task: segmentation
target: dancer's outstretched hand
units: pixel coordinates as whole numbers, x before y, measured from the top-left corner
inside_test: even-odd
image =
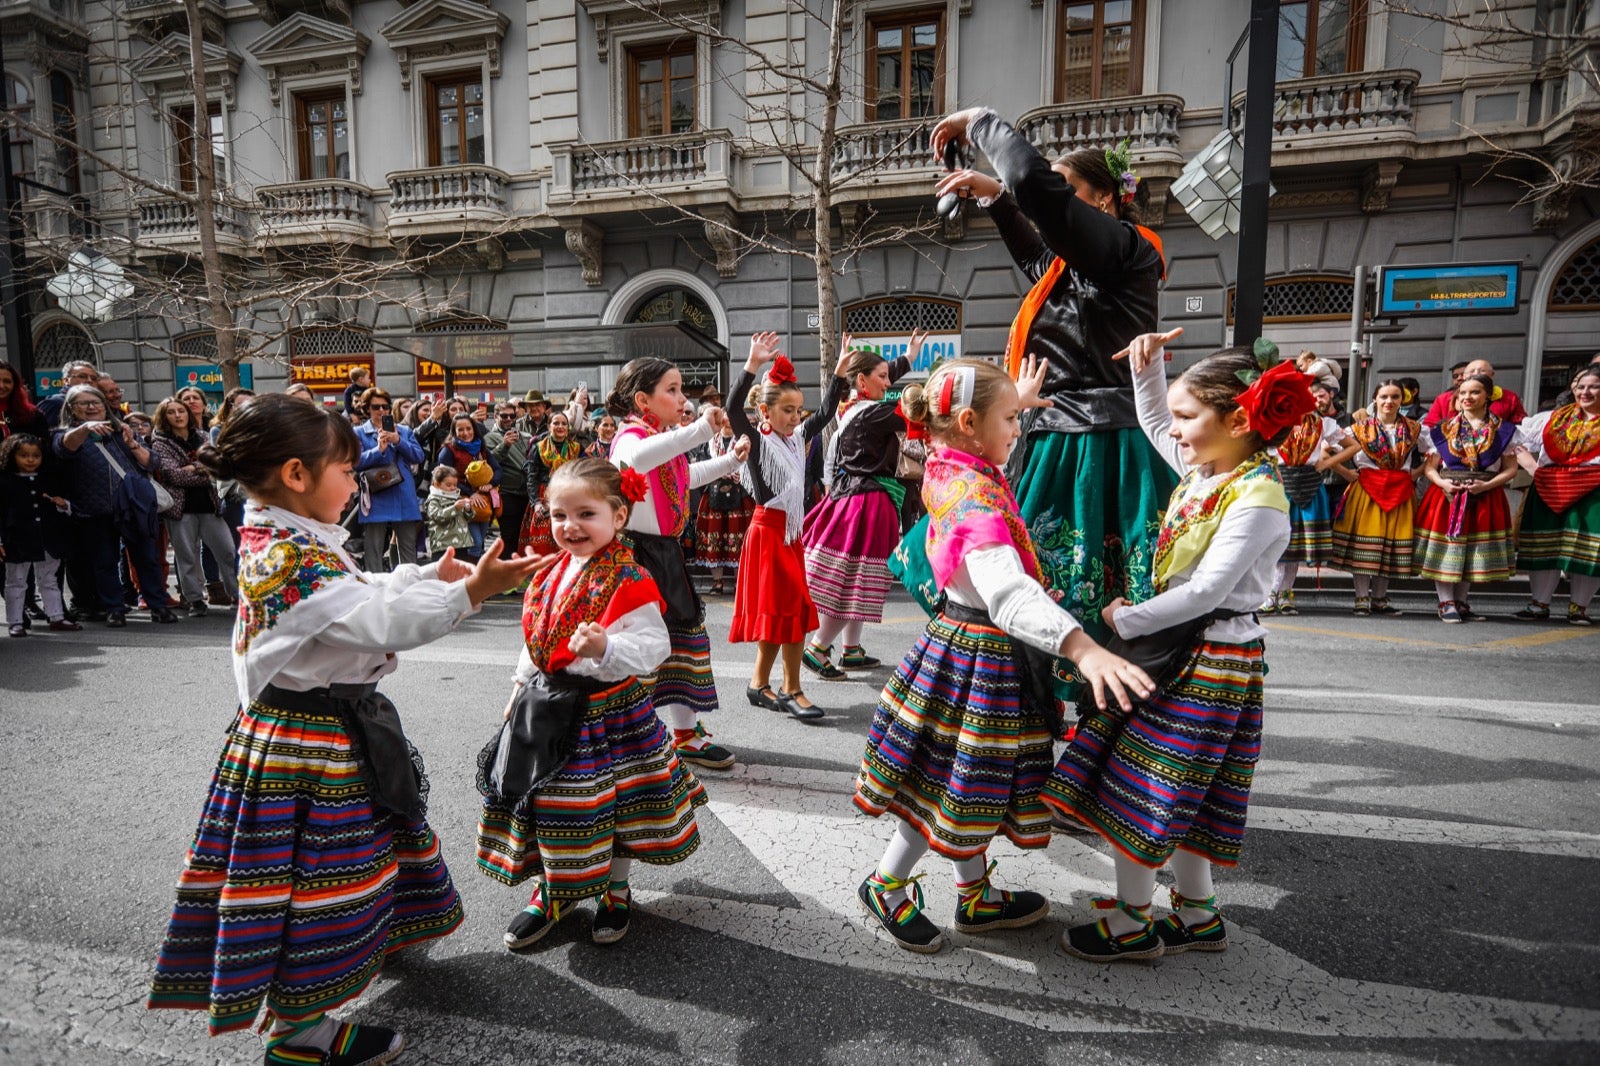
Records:
[[[750,440],[748,436],[742,436],[732,445],[731,452],[740,463],[744,462],[748,457],[751,445]]]
[[[556,555],[534,556],[531,551],[502,558],[506,540],[500,539],[492,542],[464,580],[470,600],[475,608],[488,597],[515,587],[539,569],[555,561]],[[446,549],[449,562],[454,562],[452,550]],[[441,560],[441,574],[446,561]]]
[[[1046,364],[1035,356],[1030,355],[1025,357],[1020,366],[1016,383],[1020,405],[1022,409],[1050,407],[1050,402],[1039,395],[1043,387],[1046,371]]]
[[[1111,356],[1113,360],[1128,358],[1133,372],[1138,374],[1151,364],[1169,342],[1182,335],[1184,331],[1181,326],[1164,333],[1147,333],[1134,338],[1128,347]]]
[[[1133,699],[1146,700],[1154,694],[1154,683],[1143,669],[1108,651],[1097,643],[1081,629],[1076,629],[1063,641],[1062,654],[1073,662],[1092,690],[1097,708],[1106,710],[1108,692],[1122,711],[1131,711]]]

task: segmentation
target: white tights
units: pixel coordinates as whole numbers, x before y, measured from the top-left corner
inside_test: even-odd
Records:
[[[837,638],[843,634],[845,646],[860,647],[865,624],[859,620],[846,620],[823,614],[819,615],[820,624],[811,641],[819,648],[827,648],[832,646]]]
[[[1175,876],[1177,893],[1186,898],[1198,901],[1205,900],[1215,894],[1211,863],[1206,858],[1179,849],[1172,853],[1169,864]],[[1157,871],[1117,853],[1115,860],[1118,899],[1136,908],[1147,908],[1152,901]],[[1110,931],[1116,935],[1134,932],[1143,927],[1134,919],[1119,909],[1110,911],[1106,919]],[[1177,913],[1185,925],[1195,925],[1209,920],[1211,911],[1185,906]]]
[[[1292,562],[1279,562],[1276,567],[1277,579],[1276,590],[1281,593],[1291,590],[1298,574],[1299,564]]]
[[[1547,605],[1551,603],[1560,582],[1561,572],[1554,570],[1528,571],[1531,599],[1535,602]],[[1600,577],[1575,574],[1569,576],[1569,601],[1582,609],[1587,609],[1600,587]]]
[[[896,819],[896,833],[891,839],[879,866],[879,875],[901,881],[908,879],[916,865],[929,849],[927,841],[903,819]],[[957,885],[969,884],[981,880],[987,869],[986,855],[980,855],[962,860],[951,860]],[[906,888],[883,893],[883,899],[891,911],[906,898]],[[999,891],[989,887],[985,894],[986,898],[996,898]]]
[[[1374,577],[1370,575],[1354,574],[1353,578],[1355,595],[1358,599],[1372,598],[1379,599],[1386,599],[1389,585],[1389,577]]]
[[[1454,601],[1459,604],[1466,601],[1470,590],[1470,582],[1449,582],[1435,581],[1437,595],[1440,603]]]

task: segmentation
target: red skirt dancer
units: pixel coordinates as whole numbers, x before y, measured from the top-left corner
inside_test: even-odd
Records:
[[[806,583],[802,541],[785,542],[787,515],[782,511],[757,506],[744,542],[744,548],[738,571],[730,643],[759,642],[778,644],[796,644],[819,625],[818,615]]]

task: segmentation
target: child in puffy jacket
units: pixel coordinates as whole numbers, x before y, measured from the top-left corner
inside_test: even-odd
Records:
[[[424,502],[424,512],[428,530],[428,538],[431,552],[436,557],[452,546],[460,552],[474,547],[474,538],[471,532],[471,500],[463,498],[459,488],[459,474],[453,466],[441,465],[434,469],[429,493]]]

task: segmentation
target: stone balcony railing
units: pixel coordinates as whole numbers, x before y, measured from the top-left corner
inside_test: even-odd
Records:
[[[373,237],[372,192],[366,186],[342,179],[321,179],[257,187],[256,194],[259,205],[257,240],[262,249],[308,245],[367,244]]]
[[[659,195],[677,202],[683,193],[725,198],[729,190],[732,149],[731,133],[726,130],[706,130],[674,135],[597,143],[570,142],[552,145],[553,175],[550,198],[552,204],[617,200],[633,211],[641,206],[638,195]]]
[[[86,24],[84,0],[0,0],[0,21],[27,18],[33,18],[47,25],[52,25],[78,33],[83,32]]]
[[[511,179],[505,172],[486,165],[460,165],[395,172],[386,175],[391,197],[387,208],[389,234],[454,233],[481,232],[505,222],[508,216],[507,187]]]
[[[1275,166],[1371,160],[1382,158],[1410,159],[1417,140],[1412,99],[1421,76],[1416,70],[1396,69],[1330,75],[1277,83],[1273,113],[1273,162]],[[1234,129],[1242,131],[1244,93],[1234,96]]]
[[[1181,169],[1184,159],[1179,147],[1179,124],[1186,104],[1182,97],[1168,94],[1127,97],[1097,101],[1046,105],[1026,112],[1017,122],[1017,128],[1046,158],[1053,159],[1083,148],[1108,149],[1127,140],[1137,169],[1143,174],[1153,165],[1168,164]]]
[[[924,184],[942,164],[932,156],[930,134],[937,120],[923,119],[842,126],[837,130],[831,169],[836,177],[854,176],[857,182],[868,186],[909,176]]]
[[[138,200],[138,228],[137,251],[140,256],[181,255],[198,255],[201,251],[197,204],[189,199],[160,196]],[[252,243],[248,216],[234,203],[219,200],[213,208],[217,249],[222,255],[237,256],[244,254]]]

